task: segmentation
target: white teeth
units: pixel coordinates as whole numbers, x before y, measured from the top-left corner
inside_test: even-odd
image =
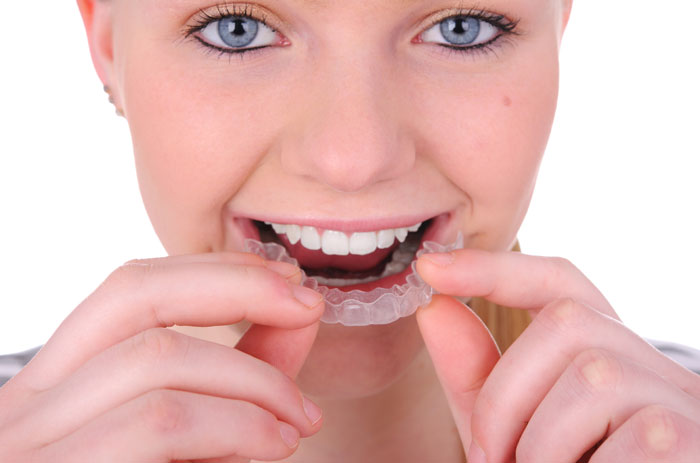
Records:
[[[396,238],[402,243],[404,242],[408,234],[408,229],[406,228],[397,228],[399,229],[395,229]]]
[[[385,249],[390,247],[393,245],[395,237],[395,231],[390,229],[391,230],[380,230],[377,234],[377,245],[379,249]]]
[[[286,232],[288,239],[292,245],[296,244],[301,238],[301,227],[298,225],[289,224],[291,225],[287,225]]]
[[[366,255],[372,253],[377,249],[377,233],[373,232],[356,232],[351,235],[349,242],[349,253],[356,255]]]
[[[422,223],[407,227],[380,230],[376,232],[355,232],[349,236],[344,232],[332,230],[325,230],[320,234],[317,228],[310,226],[303,226],[292,224],[279,224],[264,222],[272,227],[277,234],[286,234],[287,238],[292,245],[300,242],[302,246],[310,250],[320,250],[327,255],[367,255],[379,249],[386,249],[394,245],[396,239],[403,243],[407,238],[409,232],[415,232],[421,227]]]
[[[347,236],[344,232],[329,230],[323,232],[322,243],[322,252],[327,255],[349,255],[349,240]]]
[[[301,244],[308,249],[313,250],[321,250],[321,240],[318,232],[315,227],[305,226],[301,228]]]

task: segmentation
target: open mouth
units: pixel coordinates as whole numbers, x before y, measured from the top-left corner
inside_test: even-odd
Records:
[[[447,220],[446,214],[404,227],[360,232],[346,232],[294,224],[282,224],[252,220],[262,243],[276,243],[284,247],[290,256],[296,260],[307,276],[312,277],[322,285],[349,290],[359,289],[368,291],[378,287],[385,288],[404,283],[406,275],[423,241],[438,224]]]
[[[291,257],[295,258],[307,275],[315,278],[321,285],[342,287],[372,282],[401,273],[409,266],[416,252],[430,220],[407,228],[389,229],[373,232],[358,232],[350,234],[334,230],[320,230],[315,227],[305,226],[256,223],[262,242],[275,242],[285,247]]]
[[[243,232],[246,251],[274,261],[282,261],[301,266],[302,272],[302,285],[316,290],[323,295],[326,305],[321,321],[327,323],[338,323],[348,326],[361,326],[392,323],[400,318],[412,315],[419,307],[428,303],[434,291],[416,272],[416,258],[426,252],[448,252],[463,246],[463,237],[459,231],[455,240],[450,226],[452,214],[444,213],[414,224],[390,229],[371,230],[366,228],[348,232],[306,225],[286,224],[246,218],[235,218],[239,230]]]

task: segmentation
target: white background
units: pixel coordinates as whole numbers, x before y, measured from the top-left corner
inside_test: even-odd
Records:
[[[530,212],[519,235],[524,253],[565,256],[577,265],[604,293],[627,324],[644,337],[671,340],[700,348],[700,290],[699,209],[696,203],[700,197],[698,131],[700,38],[694,25],[700,14],[698,2],[675,0],[578,0],[563,47],[560,107]],[[139,197],[126,122],[115,116],[92,69],[77,8],[73,1],[6,1],[0,39],[0,97],[3,119],[0,125],[0,190],[2,222],[0,229],[0,353],[19,351],[44,343],[70,311],[116,267],[130,258],[157,256],[165,254],[150,226]]]

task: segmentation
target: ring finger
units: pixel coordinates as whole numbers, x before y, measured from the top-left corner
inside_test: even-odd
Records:
[[[575,461],[602,439],[613,433],[637,411],[649,405],[662,405],[674,410],[681,410],[691,419],[700,422],[700,401],[644,366],[601,349],[590,349],[578,355],[542,401],[530,420],[517,446],[516,457],[517,462],[552,461]]]
[[[143,461],[168,463],[173,460],[205,459],[234,455],[263,460],[277,460],[289,456],[298,444],[298,432],[290,425],[277,420],[273,414],[249,402],[221,398],[181,391],[160,390],[150,392],[126,403],[98,417],[70,435],[37,451],[36,461],[82,461],[88,454],[90,461],[113,461],[115,455],[120,455],[120,461],[132,462]]]

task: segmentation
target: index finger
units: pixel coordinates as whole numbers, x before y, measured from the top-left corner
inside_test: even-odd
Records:
[[[613,308],[601,293],[580,270],[567,260],[559,257],[546,257],[526,255],[519,252],[492,252],[475,249],[463,249],[441,254],[425,254],[418,259],[417,269],[423,279],[439,292],[449,295],[467,297],[480,297],[503,306],[531,310],[537,312],[549,303],[557,299],[570,298],[583,302],[609,316],[619,319]]]
[[[294,329],[308,326],[320,319],[324,307],[322,296],[315,291],[289,282],[277,264],[274,271],[266,267],[265,261],[249,254],[228,253],[223,256],[203,255],[130,262],[115,270],[106,281],[71,313],[21,374],[35,389],[44,390],[59,382],[96,354],[146,329],[173,325],[212,326],[233,324],[245,319],[258,324]]]

